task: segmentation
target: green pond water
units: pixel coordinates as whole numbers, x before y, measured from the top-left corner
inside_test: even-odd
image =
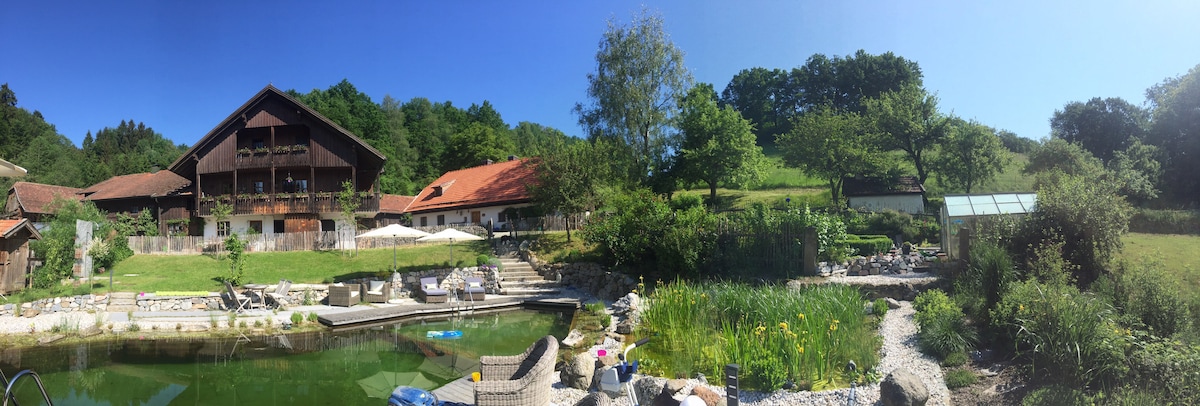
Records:
[[[57,346],[0,349],[0,367],[9,378],[21,369],[33,369],[40,375],[54,405],[384,405],[387,394],[398,384],[433,389],[477,370],[479,355],[517,355],[539,338],[549,334],[561,339],[568,333],[573,311],[514,310],[495,313],[471,315],[436,321],[416,321],[344,332],[315,332],[284,334],[223,339],[198,338],[126,339]],[[32,380],[23,377],[16,392],[22,406],[44,404]],[[457,339],[427,339],[428,331],[462,330],[462,337]]]

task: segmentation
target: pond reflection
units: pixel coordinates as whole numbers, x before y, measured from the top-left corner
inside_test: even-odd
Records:
[[[0,367],[8,377],[25,368],[38,371],[55,405],[235,405],[307,404],[380,405],[396,384],[433,389],[477,370],[480,355],[510,355],[519,353],[543,335],[565,336],[574,313],[561,311],[517,310],[432,321],[420,321],[341,332],[276,333],[235,338],[170,338],[142,339],[128,335],[123,339],[80,344],[4,349],[0,354]],[[32,380],[23,379],[17,388],[18,400],[25,406],[43,403]],[[462,331],[460,339],[429,338],[431,332]]]

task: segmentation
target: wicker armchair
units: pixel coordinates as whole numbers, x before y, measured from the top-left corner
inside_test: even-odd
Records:
[[[346,284],[342,286],[331,285],[328,289],[328,302],[330,306],[338,306],[349,307],[361,302],[361,288],[359,284]]]
[[[391,298],[392,286],[390,282],[378,281],[371,281],[361,287],[364,300],[370,303],[387,303]]]
[[[513,356],[481,356],[480,361],[481,376],[480,381],[474,383],[475,402],[476,406],[541,406],[549,404],[551,396],[551,387],[555,363],[558,351],[558,339],[548,335],[538,340],[522,354]]]

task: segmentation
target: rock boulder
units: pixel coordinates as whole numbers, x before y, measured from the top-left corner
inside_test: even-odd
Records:
[[[927,387],[920,379],[905,368],[898,368],[888,375],[880,384],[880,394],[882,403],[886,406],[920,406],[925,405],[929,398],[929,392]]]

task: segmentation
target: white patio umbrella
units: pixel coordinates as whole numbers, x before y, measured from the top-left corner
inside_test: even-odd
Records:
[[[27,170],[8,161],[0,159],[0,177],[22,177],[27,174]]]
[[[427,242],[444,241],[450,241],[450,261],[453,265],[453,243],[456,241],[461,241],[482,240],[485,238],[472,234],[468,233],[452,228],[448,228],[433,234],[418,238],[417,241]]]
[[[409,238],[429,236],[429,233],[411,228],[398,224],[392,224],[387,226],[368,231],[355,237],[356,238],[393,238],[393,270],[396,269],[396,238]]]

